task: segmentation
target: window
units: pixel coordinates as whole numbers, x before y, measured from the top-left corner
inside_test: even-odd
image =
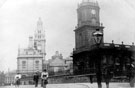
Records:
[[[39,64],[39,61],[35,61],[36,64]]]
[[[82,33],[80,33],[79,36],[79,46],[82,46]]]
[[[22,61],[22,68],[25,69],[26,67],[26,61]]]
[[[35,68],[38,69],[39,69],[39,61],[35,61]]]
[[[92,24],[96,24],[96,19],[94,17],[92,20]]]
[[[38,33],[41,33],[41,30],[39,30]]]
[[[39,35],[38,38],[41,38],[41,35]]]

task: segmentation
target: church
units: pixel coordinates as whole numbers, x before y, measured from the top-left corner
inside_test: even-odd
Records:
[[[19,48],[18,50],[17,63],[17,73],[23,74],[21,75],[24,76],[31,76],[36,72],[38,71],[41,72],[43,68],[43,64],[45,60],[46,53],[45,48],[46,44],[45,46],[46,42],[45,35],[45,30],[43,28],[43,23],[40,17],[37,22],[37,27],[35,31],[34,37],[30,36],[29,39],[29,43],[28,48],[23,49]]]
[[[114,42],[112,39],[112,43],[105,43],[104,40],[104,28],[105,28],[101,22],[100,21],[100,8],[98,2],[90,0],[83,0],[78,6],[77,10],[78,22],[76,27],[74,31],[75,33],[75,47],[73,51],[73,64],[74,74],[90,74],[95,76],[97,74],[95,73],[100,73],[99,75],[105,74],[103,72],[103,71],[105,67],[109,67],[110,70],[111,68],[112,73],[112,77],[115,78],[122,77],[124,77],[127,78],[122,80],[130,80],[132,72],[131,71],[131,65],[134,60],[135,62],[135,47],[133,42],[132,45],[126,45],[122,42],[121,44],[114,44]],[[95,33],[97,36],[94,36]],[[100,37],[99,35],[103,34]],[[97,40],[99,40],[100,39],[99,43]]]

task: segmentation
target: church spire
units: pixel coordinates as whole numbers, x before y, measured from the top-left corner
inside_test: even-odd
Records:
[[[37,22],[37,30],[42,30],[43,28],[43,23],[41,19],[41,18],[40,16]]]
[[[43,29],[43,23],[41,19],[41,18],[40,16],[37,22],[37,29],[35,31],[35,39],[41,40],[39,39],[45,39],[45,31]]]
[[[34,40],[34,48],[36,49],[45,56],[45,45],[46,41],[45,36],[45,30],[43,28],[43,23],[41,19],[41,17],[39,17],[37,23],[37,27],[35,31],[35,33],[34,37],[35,35]]]
[[[41,17],[39,17],[37,24],[37,26],[44,24],[43,23],[41,19]]]

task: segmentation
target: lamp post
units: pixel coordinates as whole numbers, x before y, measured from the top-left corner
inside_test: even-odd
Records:
[[[102,88],[101,79],[102,81],[102,75],[101,71],[102,73],[101,68],[101,56],[99,54],[99,48],[101,47],[99,47],[102,42],[103,34],[99,29],[95,29],[97,30],[93,33],[93,35],[96,45],[97,49],[96,62],[96,74],[97,80],[98,88]]]
[[[103,37],[103,33],[98,29],[96,29],[96,30],[93,34],[95,42],[97,46],[98,48],[101,43]]]

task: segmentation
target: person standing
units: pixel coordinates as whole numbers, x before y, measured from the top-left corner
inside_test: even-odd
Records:
[[[15,87],[18,88],[19,88],[21,76],[21,74],[17,73],[15,76]]]
[[[93,81],[93,76],[91,75],[89,75],[90,82],[92,85]]]
[[[38,86],[39,76],[38,72],[36,72],[33,77],[34,83],[36,88]]]
[[[102,79],[102,74],[100,69],[99,68],[96,72],[97,81],[98,87],[98,88],[102,88],[102,83],[101,85]]]
[[[131,74],[130,83],[130,87],[134,87],[135,79],[135,61],[133,61],[131,65]]]
[[[109,66],[108,66],[104,68],[104,76],[106,84],[106,88],[109,88],[109,83],[111,79],[112,74]]]
[[[46,86],[48,83],[48,73],[46,69],[45,68],[41,74],[41,86],[44,88],[46,88]]]

